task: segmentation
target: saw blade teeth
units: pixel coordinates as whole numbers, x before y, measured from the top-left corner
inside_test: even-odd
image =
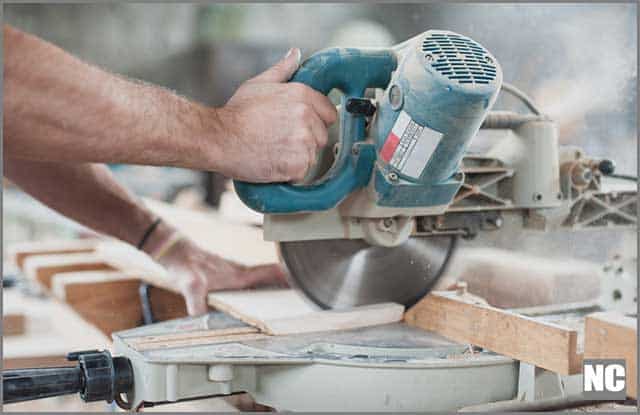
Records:
[[[371,245],[362,240],[341,239],[280,242],[279,247],[280,256],[288,270],[291,286],[301,291],[309,299],[324,309],[331,308],[339,309],[362,305],[384,302],[396,302],[409,307],[429,292],[442,274],[455,245],[455,237],[450,236],[412,238],[400,246],[390,248]]]

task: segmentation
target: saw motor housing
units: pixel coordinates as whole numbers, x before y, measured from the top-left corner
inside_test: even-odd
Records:
[[[470,141],[475,135],[496,98],[502,82],[502,72],[495,58],[482,46],[467,37],[448,31],[431,30],[389,49],[334,48],[319,52],[304,62],[290,81],[304,83],[325,94],[335,89],[341,90],[339,135],[333,165],[316,181],[306,184],[278,183],[258,184],[235,181],[236,192],[246,205],[265,215],[265,239],[280,241],[285,240],[363,237],[372,244],[390,246],[404,242],[412,232],[414,216],[444,213],[465,179],[458,167]],[[291,221],[318,221],[317,233],[305,226],[305,235],[291,235]],[[345,226],[361,226],[362,232],[344,232]],[[365,102],[365,93],[375,90],[375,101]],[[279,223],[288,223],[286,232],[278,232]],[[328,222],[340,222],[342,226],[321,226]]]

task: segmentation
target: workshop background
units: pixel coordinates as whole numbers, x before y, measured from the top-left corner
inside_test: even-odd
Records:
[[[83,59],[108,70],[167,87],[185,96],[210,105],[223,105],[240,83],[274,63],[291,47],[301,47],[304,56],[331,45],[368,46],[389,46],[428,29],[447,29],[472,37],[493,52],[501,64],[505,79],[529,94],[543,111],[558,122],[561,144],[579,145],[590,154],[615,160],[618,173],[635,175],[637,170],[637,32],[635,4],[268,4],[62,4],[50,5],[18,4],[4,5],[4,21],[47,40]],[[113,165],[114,173],[140,196],[158,199],[191,209],[238,209],[240,205],[225,196],[230,183],[216,174],[172,168]],[[5,180],[3,192],[3,248],[14,242],[70,237],[87,232],[78,225],[56,214],[32,199]],[[580,235],[560,234],[544,240],[534,232],[515,235],[486,235],[490,243],[510,242],[503,248],[561,259],[569,256],[603,263],[614,255],[635,251],[635,235],[623,238],[605,231],[597,242]],[[81,408],[79,400],[56,398],[47,402],[46,410]],[[495,108],[513,108],[519,105],[518,101],[500,98]],[[41,409],[36,402],[12,409]],[[3,275],[8,276],[15,270],[5,263]],[[104,404],[94,404],[91,409],[104,410]]]

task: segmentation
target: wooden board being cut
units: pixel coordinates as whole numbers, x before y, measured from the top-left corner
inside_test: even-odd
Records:
[[[279,335],[322,331],[343,330],[397,322],[401,320],[404,309],[402,305],[394,303],[385,303],[359,307],[348,310],[339,311],[333,310],[320,310],[311,304],[293,289],[281,289],[277,290],[254,290],[218,292],[209,294],[208,301],[210,305],[259,329],[266,334]]]
[[[637,380],[637,352],[638,342],[637,319],[615,312],[599,312],[587,316],[585,320],[585,338],[584,355],[585,359],[624,359],[626,363],[627,396],[637,400],[638,387]]]
[[[411,308],[405,315],[405,321],[409,325],[435,332],[457,342],[473,344],[503,355],[535,365],[565,375],[580,373],[582,357],[577,350],[577,331],[551,323],[537,320],[484,304],[480,304],[454,292],[432,292]]]

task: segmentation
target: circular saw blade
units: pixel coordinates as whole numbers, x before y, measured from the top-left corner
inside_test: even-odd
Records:
[[[437,237],[415,237],[396,247],[373,246],[362,240],[337,239],[279,242],[281,258],[287,267],[291,284],[302,291],[308,298],[323,308],[343,309],[355,306],[385,302],[397,302],[408,307],[414,304],[431,290],[441,275],[454,248],[455,236],[439,236]]]

